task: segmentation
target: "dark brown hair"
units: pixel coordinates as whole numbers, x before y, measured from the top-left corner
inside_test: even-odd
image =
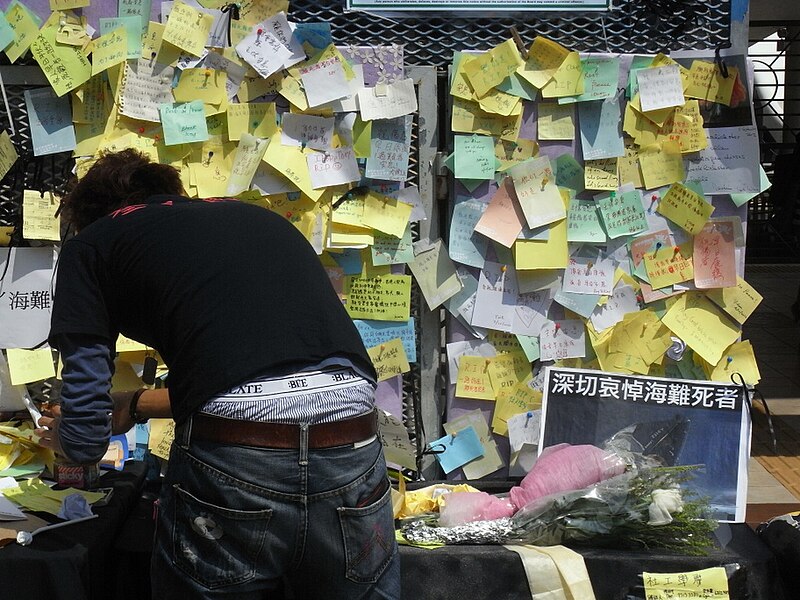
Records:
[[[179,171],[172,166],[152,162],[145,154],[133,149],[126,149],[116,152],[103,152],[82,178],[71,181],[67,192],[62,200],[62,217],[79,231],[98,219],[119,208],[144,201],[147,197],[157,194],[185,194]]]

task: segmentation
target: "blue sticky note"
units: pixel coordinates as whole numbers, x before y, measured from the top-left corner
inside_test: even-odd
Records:
[[[294,37],[301,43],[307,42],[316,49],[323,49],[332,43],[331,27],[329,22],[316,22],[314,23],[294,23],[295,28],[293,32]]]
[[[72,122],[72,112],[68,94],[59,98],[51,87],[43,87],[23,91],[29,118],[34,155],[39,156],[74,150],[76,146],[75,132]]]
[[[584,160],[593,160],[625,156],[625,151],[622,133],[622,122],[619,100],[607,100],[578,103],[581,140]]]
[[[587,319],[590,317],[600,298],[600,295],[588,294],[582,294],[571,292],[567,292],[559,290],[554,296],[554,300],[563,307]]]
[[[417,361],[416,352],[416,339],[414,325],[414,318],[412,317],[406,322],[394,322],[370,320],[363,320],[355,319],[354,323],[366,347],[370,348],[389,341],[396,338],[400,338],[407,357],[408,362],[412,363]]]
[[[208,140],[208,134],[204,104],[199,99],[190,102],[179,104],[161,104],[160,112],[165,145],[175,145],[185,143],[190,143]]]
[[[484,455],[485,450],[476,432],[471,425],[464,429],[457,431],[455,435],[448,435],[431,442],[429,446],[445,473],[449,473],[458,468]]]
[[[360,249],[348,248],[340,252],[331,252],[330,255],[343,270],[344,275],[360,275],[363,268],[363,263],[361,257],[361,253]]]
[[[5,49],[15,38],[15,33],[9,24],[4,14],[0,11],[0,50]]]
[[[130,17],[99,18],[99,26],[101,36],[106,34],[120,27],[125,28],[127,39],[127,59],[137,59],[141,56],[143,23],[140,16],[128,16]]]
[[[453,261],[481,269],[484,265],[488,243],[488,238],[475,231],[476,224],[483,215],[487,205],[474,199],[468,199],[455,204],[451,221],[449,240],[450,244],[449,255]]]

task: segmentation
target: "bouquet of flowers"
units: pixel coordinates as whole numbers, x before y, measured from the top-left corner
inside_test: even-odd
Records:
[[[539,480],[536,486],[551,492],[537,497],[511,492],[511,498],[517,497],[517,503],[505,498],[507,504],[518,504],[521,496],[527,503],[510,510],[510,516],[477,521],[462,513],[457,520],[443,513],[447,526],[442,526],[440,515],[430,514],[410,520],[401,529],[402,535],[411,543],[473,544],[478,543],[590,546],[624,548],[660,548],[688,554],[703,554],[712,544],[712,534],[718,523],[706,518],[707,501],[692,495],[682,486],[691,476],[692,466],[662,466],[648,457],[628,455],[628,469],[620,473],[616,464],[613,469],[595,469],[590,475],[597,481],[580,489],[562,489],[552,492],[556,479],[563,479],[534,472],[536,467],[527,475]],[[498,512],[486,509],[496,507],[498,498],[493,498],[490,503],[477,497],[471,513],[480,516]],[[576,469],[577,461],[586,464],[585,456],[574,452],[566,458],[569,469]]]

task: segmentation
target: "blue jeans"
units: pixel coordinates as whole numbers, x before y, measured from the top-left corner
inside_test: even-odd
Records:
[[[173,444],[160,501],[151,572],[154,600],[290,598],[315,600],[400,599],[400,562],[394,534],[393,514],[382,446],[378,439],[358,449],[351,445],[325,449],[277,450],[192,441],[190,447],[182,447],[180,431]]]

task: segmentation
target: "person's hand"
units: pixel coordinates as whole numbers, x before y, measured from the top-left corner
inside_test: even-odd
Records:
[[[111,395],[113,403],[112,422],[112,435],[116,435],[123,434],[130,430],[135,424],[130,414],[130,402],[136,390],[131,391],[113,392]]]
[[[38,442],[40,445],[51,449],[58,454],[62,454],[58,433],[61,417],[60,405],[50,405],[43,413],[39,421],[39,426],[35,429],[35,433],[38,438]]]

